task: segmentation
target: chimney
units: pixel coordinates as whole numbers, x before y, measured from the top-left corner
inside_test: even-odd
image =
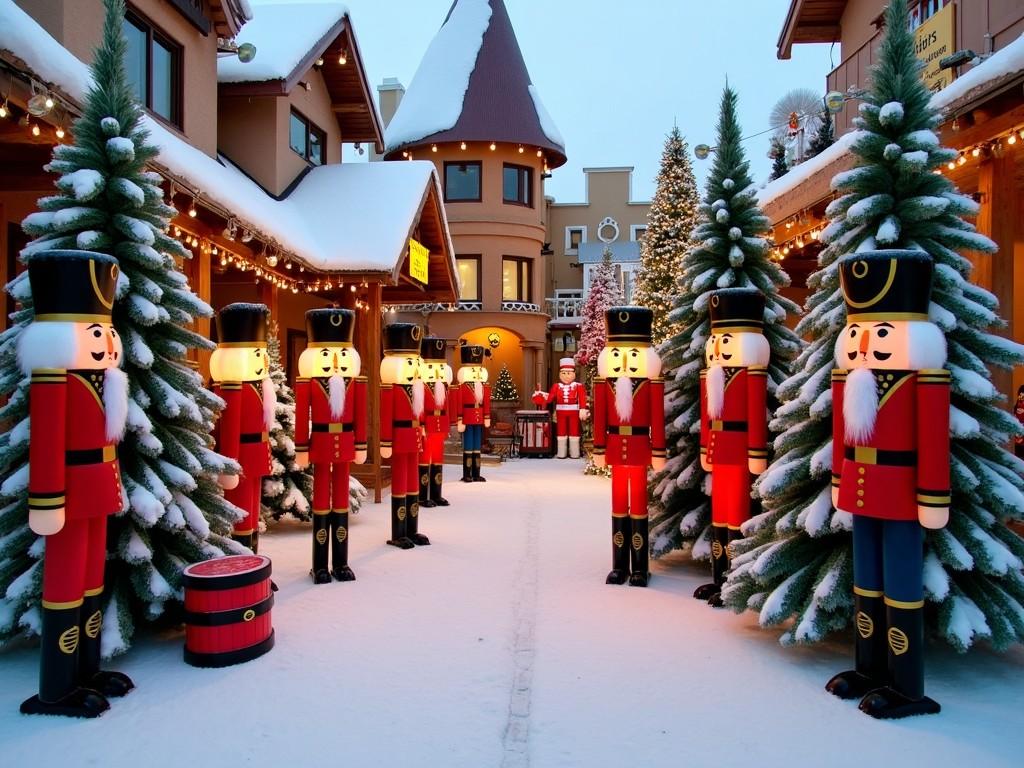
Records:
[[[389,124],[397,110],[406,90],[398,78],[392,77],[386,77],[378,88],[378,97],[380,113],[385,127]]]

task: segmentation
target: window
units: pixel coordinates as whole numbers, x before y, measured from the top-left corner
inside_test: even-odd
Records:
[[[528,167],[505,164],[503,168],[503,202],[532,207],[532,170]]]
[[[583,226],[571,226],[565,228],[565,251],[566,255],[577,255],[580,244],[587,242],[587,227]]]
[[[181,127],[181,48],[168,37],[137,15],[130,12],[125,15],[123,29],[126,41],[125,68],[129,86],[138,102],[155,115],[176,126]]]
[[[310,121],[298,112],[292,110],[290,115],[289,132],[289,144],[290,148],[308,162],[316,166],[323,165],[325,161],[325,148],[326,142],[325,133],[318,128]]]
[[[646,225],[630,225],[630,234],[631,240],[641,243],[646,233],[647,227]]]
[[[531,301],[530,279],[531,275],[531,260],[526,258],[505,256],[502,262],[502,301],[514,301],[527,302]]]
[[[465,256],[461,255],[456,257],[457,267],[461,284],[460,301],[481,301],[481,255]]]
[[[444,163],[445,179],[445,202],[451,202],[468,201],[481,202],[481,162],[448,162]]]

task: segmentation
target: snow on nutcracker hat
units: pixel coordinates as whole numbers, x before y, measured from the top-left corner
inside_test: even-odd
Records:
[[[912,320],[927,321],[930,298],[933,267],[931,257],[923,251],[892,249],[849,254],[839,263],[841,287],[847,308],[847,323],[889,320]]]
[[[559,364],[559,369],[571,369],[575,370],[576,364],[574,359],[570,357],[565,357],[560,359]]]
[[[305,316],[308,344],[320,347],[351,347],[353,339],[355,314],[352,310],[340,308],[323,308],[306,311]]]
[[[222,308],[217,314],[216,323],[218,334],[218,342],[220,346],[237,346],[241,347],[266,346],[267,340],[267,328],[270,311],[266,305],[255,303],[232,303]]]
[[[403,355],[410,354],[418,356],[420,351],[420,343],[422,336],[422,330],[419,325],[408,323],[393,323],[384,327],[384,355]]]
[[[118,261],[112,256],[87,251],[54,249],[36,252],[27,259],[30,284],[36,321],[110,323],[119,271]]]
[[[469,365],[478,366],[483,365],[484,356],[491,356],[490,350],[478,345],[465,345],[460,348],[460,360],[462,365]]]
[[[606,310],[605,315],[608,345],[650,346],[652,338],[653,311],[647,308],[632,306],[617,306]]]
[[[742,332],[763,333],[765,300],[763,294],[755,288],[733,288],[719,290],[712,293],[709,300],[709,308],[712,333],[738,333]]]
[[[438,337],[426,336],[421,340],[420,353],[421,358],[428,361],[435,361],[446,362],[446,352],[447,346],[444,339]]]

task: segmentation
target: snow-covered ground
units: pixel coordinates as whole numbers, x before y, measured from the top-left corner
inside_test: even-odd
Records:
[[[354,583],[313,586],[308,577],[309,533],[301,526],[284,524],[261,539],[280,587],[274,611],[277,648],[249,664],[219,670],[193,669],[181,661],[181,635],[143,636],[117,666],[132,676],[139,687],[96,722],[22,717],[17,705],[35,689],[37,651],[23,647],[0,654],[0,765],[231,766],[602,766],[858,766],[873,765],[1020,766],[1024,760],[1024,650],[998,655],[982,648],[962,657],[943,647],[929,649],[929,693],[945,707],[941,716],[886,723],[871,720],[822,691],[828,676],[850,664],[851,647],[845,641],[805,648],[781,648],[774,633],[758,629],[754,618],[713,610],[688,596],[705,577],[704,568],[683,563],[657,564],[648,590],[603,585],[610,558],[609,483],[580,473],[578,462],[523,459],[484,469],[488,484],[454,483],[458,467],[447,467],[445,491],[453,506],[424,511],[422,528],[435,544],[403,553],[385,545],[389,506],[368,504],[352,524],[352,565],[359,579]]]

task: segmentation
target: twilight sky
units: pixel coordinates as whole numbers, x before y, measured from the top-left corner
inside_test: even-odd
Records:
[[[634,165],[633,198],[650,200],[665,134],[676,120],[690,144],[712,143],[720,93],[727,77],[739,95],[740,118],[745,136],[768,129],[770,108],[789,89],[806,86],[824,94],[826,75],[839,60],[838,45],[794,46],[792,60],[778,61],[775,46],[790,0],[518,0],[505,0],[530,74],[566,142],[569,161],[547,181],[546,193],[565,203],[584,200],[583,167]],[[384,77],[396,77],[408,87],[424,52],[451,5],[451,0],[347,0],[371,83],[375,88]],[[767,134],[744,142],[757,182],[768,178]],[[710,161],[694,161],[699,184]]]

